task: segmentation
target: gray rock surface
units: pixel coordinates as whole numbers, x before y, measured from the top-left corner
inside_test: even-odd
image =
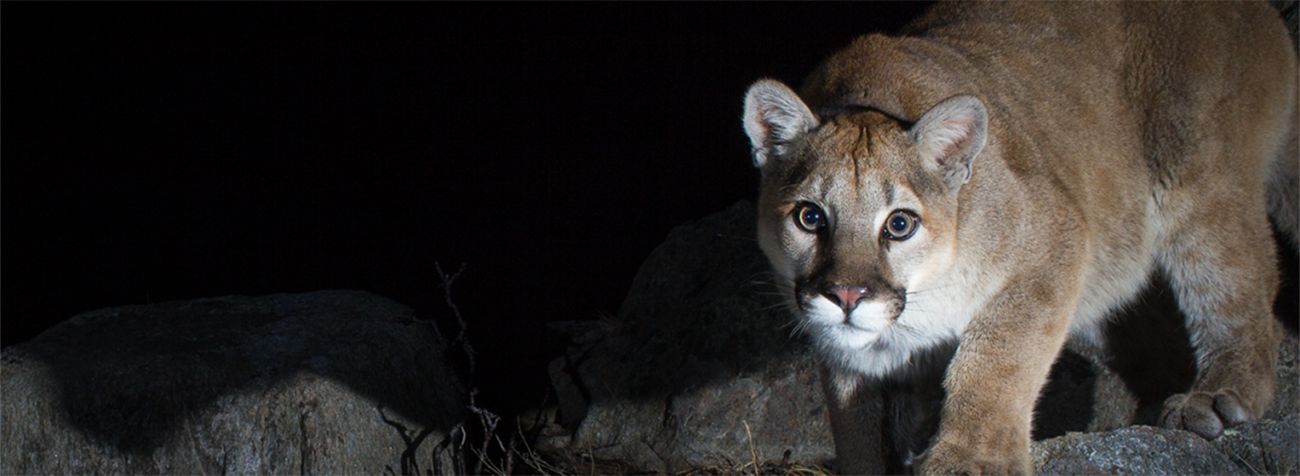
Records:
[[[1207,441],[1193,433],[1146,426],[1134,426],[1112,431],[1093,433],[1076,433],[1036,443],[1032,448],[1037,474],[1062,474],[1085,475],[1097,474],[1188,475],[1194,474],[1223,475],[1295,474],[1300,468],[1300,421],[1295,414],[1279,420],[1265,420],[1246,424],[1230,430],[1214,441]]]
[[[748,462],[756,457],[778,461],[788,452],[792,461],[823,462],[833,457],[824,405],[820,402],[819,376],[801,339],[792,333],[792,320],[769,282],[770,272],[754,239],[754,207],[744,201],[723,212],[677,227],[641,268],[618,315],[611,321],[596,323],[571,323],[557,327],[573,335],[579,346],[551,364],[552,379],[560,399],[559,423],[566,428],[541,442],[541,449],[552,455],[581,455],[585,458],[616,461],[627,470],[670,472],[728,462]]]
[[[1265,420],[1244,425],[1225,431],[1225,434],[1214,442],[1219,449],[1248,474],[1300,474],[1300,416],[1292,414],[1279,420]]]
[[[753,459],[835,467],[827,410],[821,399],[820,380],[806,343],[792,332],[793,322],[770,281],[768,264],[754,241],[754,206],[743,201],[722,212],[679,226],[649,257],[638,274],[618,315],[608,321],[563,323],[554,327],[570,335],[575,343],[567,356],[551,362],[552,384],[559,398],[558,411],[538,449],[559,460],[603,462],[615,470],[669,472],[720,465],[734,468]],[[1205,472],[1246,470],[1245,460],[1255,467],[1284,468],[1295,449],[1278,441],[1295,432],[1297,368],[1295,335],[1287,337],[1280,360],[1278,398],[1264,421],[1243,427],[1211,444],[1190,433],[1127,425],[1134,418],[1137,401],[1116,374],[1086,358],[1072,358],[1059,378],[1071,379],[1052,398],[1071,400],[1070,405],[1040,406],[1039,418],[1055,431],[1083,431],[1036,443],[1035,455],[1043,473],[1085,473],[1097,471],[1184,473],[1179,467]],[[1085,391],[1091,398],[1076,398]]]
[[[107,309],[78,315],[28,342],[4,350],[0,367],[0,395],[4,395],[0,424],[0,474],[144,473],[148,474],[289,473],[382,474],[430,470],[432,449],[453,425],[464,420],[464,393],[444,359],[444,342],[432,323],[416,320],[411,309],[367,293],[346,290],[260,297],[228,297]]]
[[[1264,415],[1264,419],[1279,419],[1289,416],[1300,415],[1300,340],[1297,335],[1288,332],[1281,345],[1278,357],[1277,374],[1277,386],[1274,400],[1269,409]]]
[[[1037,443],[1032,450],[1037,474],[1107,475],[1122,474],[1157,475],[1210,474],[1220,475],[1246,474],[1212,443],[1193,433],[1146,426],[1136,426],[1105,432],[1084,434],[1074,433]]]

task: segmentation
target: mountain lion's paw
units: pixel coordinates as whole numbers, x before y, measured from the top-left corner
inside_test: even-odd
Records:
[[[1160,422],[1162,427],[1192,431],[1209,440],[1216,438],[1226,429],[1234,427],[1253,419],[1251,412],[1241,403],[1241,399],[1229,388],[1212,393],[1200,391],[1172,396],[1165,401]]]

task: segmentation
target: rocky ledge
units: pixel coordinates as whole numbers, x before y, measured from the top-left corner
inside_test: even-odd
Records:
[[[465,417],[464,392],[444,360],[444,341],[430,322],[417,321],[411,309],[362,291],[324,291],[304,294],[218,298],[107,309],[78,315],[25,343],[4,349],[0,366],[0,395],[4,396],[0,427],[0,474],[228,474],[310,474],[421,474],[433,467],[431,448]]]

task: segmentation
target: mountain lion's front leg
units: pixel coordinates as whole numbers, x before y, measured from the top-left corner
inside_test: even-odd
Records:
[[[840,474],[884,474],[886,470],[884,449],[882,440],[882,410],[878,389],[864,381],[861,375],[834,369],[819,361],[818,365],[822,382],[824,400],[828,406],[830,424],[835,447],[835,466]]]
[[[1056,355],[1064,342],[1079,289],[1065,274],[1014,280],[989,302],[968,327],[943,382],[948,392],[943,408],[940,431],[921,463],[921,474],[1031,474],[1033,470],[1029,452],[1032,410]]]

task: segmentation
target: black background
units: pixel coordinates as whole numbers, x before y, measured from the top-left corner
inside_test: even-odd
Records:
[[[924,4],[241,4],[5,4],[3,19],[3,274],[3,345],[18,343],[77,313],[106,307],[208,297],[359,288],[394,299],[439,322],[445,335],[458,331],[442,299],[435,262],[450,271],[467,264],[452,290],[480,356],[480,382],[543,383],[545,362],[564,350],[564,337],[546,330],[544,322],[614,315],[640,263],[674,226],[756,196],[757,180],[739,118],[744,89],[762,76],[797,84],[817,63],[865,32],[894,29],[926,8]]]

